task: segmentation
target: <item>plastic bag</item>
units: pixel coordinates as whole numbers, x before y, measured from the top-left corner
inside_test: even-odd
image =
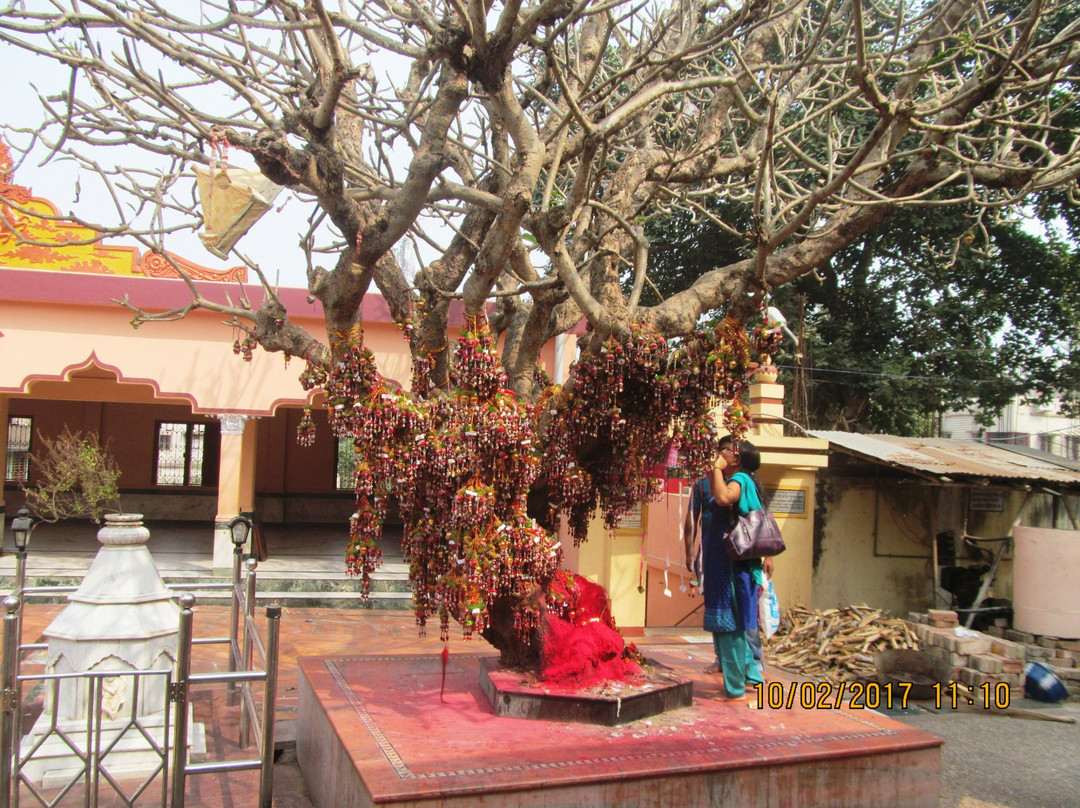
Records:
[[[758,613],[759,625],[766,638],[773,636],[779,627],[780,617],[780,609],[774,586],[771,580],[767,575],[763,575],[763,581],[762,590],[758,599]]]

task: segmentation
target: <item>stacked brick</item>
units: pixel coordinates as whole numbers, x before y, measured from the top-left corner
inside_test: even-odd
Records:
[[[1024,645],[1026,661],[1039,663],[1046,667],[1062,681],[1070,695],[1070,700],[1080,700],[1080,640],[1042,636],[1016,630],[991,627],[987,633],[993,636],[1000,636],[1005,640]]]
[[[1004,682],[1018,699],[1022,694],[1025,659],[1023,645],[981,633],[964,630],[958,633],[959,622],[956,611],[942,610],[929,610],[927,614],[910,613],[908,620],[920,642],[920,648],[927,654],[947,662],[952,668],[952,680],[975,687],[988,683],[992,685]]]
[[[1007,683],[1017,700],[1022,696],[1025,663],[1030,661],[1042,663],[1063,681],[1072,699],[1080,699],[1080,641],[1043,637],[999,627],[991,627],[986,634],[965,630],[957,631],[959,624],[957,612],[948,610],[930,610],[925,614],[911,612],[907,618],[925,653],[948,662],[953,668],[952,680],[976,687],[985,684]]]

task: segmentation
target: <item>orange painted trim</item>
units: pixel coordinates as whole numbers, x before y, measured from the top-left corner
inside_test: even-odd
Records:
[[[246,283],[248,279],[247,266],[239,265],[223,270],[216,270],[194,262],[170,252],[167,259],[163,254],[148,251],[138,260],[138,268],[146,277],[157,278],[171,278],[176,279],[181,277],[172,264],[169,259],[182,269],[194,280]]]
[[[313,405],[316,391],[310,391],[305,397],[291,398],[278,398],[271,403],[268,409],[250,409],[232,408],[226,409],[201,407],[197,399],[190,393],[163,390],[155,379],[126,376],[120,368],[103,362],[97,356],[93,350],[85,361],[68,365],[58,374],[32,374],[26,377],[20,387],[10,387],[0,386],[0,392],[11,395],[32,396],[30,387],[35,381],[77,383],[80,379],[71,379],[72,374],[91,369],[95,369],[115,375],[117,384],[150,387],[155,399],[161,399],[166,402],[173,401],[186,402],[191,406],[193,414],[204,415],[212,415],[220,413],[230,413],[268,417],[273,416],[279,407],[291,406],[296,408]]]
[[[154,379],[127,378],[118,367],[102,362],[96,355],[96,351],[92,351],[86,360],[66,366],[59,374],[31,374],[24,378],[19,387],[0,387],[5,392],[31,396],[29,388],[34,382],[43,381],[78,383],[79,379],[71,380],[72,374],[91,369],[97,369],[114,375],[118,384],[150,386],[155,398],[178,399],[189,402],[194,408],[197,403],[192,395],[185,393],[164,393]]]

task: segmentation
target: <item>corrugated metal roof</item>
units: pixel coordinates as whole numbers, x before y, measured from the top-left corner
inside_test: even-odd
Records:
[[[1005,451],[1013,452],[1040,459],[1045,460],[1061,467],[1075,471],[1080,471],[1080,460],[1076,460],[1049,453],[1039,449],[1002,442],[995,444]]]
[[[1064,487],[1080,487],[1080,470],[1067,467],[1073,464],[1063,458],[1061,464],[1052,460],[1050,455],[1015,452],[1001,447],[970,440],[935,438],[913,438],[888,435],[874,435],[829,431],[813,431],[811,436],[829,441],[832,448],[910,471],[954,480],[980,478],[1006,484],[1010,481]]]

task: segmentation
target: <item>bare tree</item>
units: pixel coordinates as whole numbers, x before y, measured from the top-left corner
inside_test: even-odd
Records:
[[[739,394],[751,347],[732,330],[671,345],[669,339],[691,335],[703,313],[722,308],[735,324],[749,321],[770,289],[816,270],[827,258],[903,206],[974,205],[971,239],[987,218],[1009,213],[1035,192],[1076,186],[1080,168],[1075,106],[1080,30],[1073,1],[937,0],[907,4],[893,0],[543,0],[539,3],[416,0],[217,2],[191,4],[191,19],[153,0],[81,0],[34,11],[21,2],[2,12],[0,40],[71,66],[70,91],[45,101],[48,122],[37,135],[54,151],[101,171],[114,190],[166,211],[154,239],[186,215],[197,226],[189,167],[221,159],[223,147],[249,152],[264,175],[310,202],[312,228],[295,260],[307,260],[308,289],[325,307],[328,341],[294,325],[272,292],[260,310],[221,306],[194,295],[192,305],[219,310],[246,328],[260,346],[309,360],[311,384],[328,384],[343,408],[371,390],[344,377],[368,367],[359,340],[360,302],[374,280],[399,323],[413,325],[414,403],[455,388],[490,402],[484,374],[502,372],[520,411],[537,446],[508,489],[493,493],[507,507],[538,487],[569,514],[578,536],[597,502],[615,520],[630,498],[653,494],[644,476],[677,419],[694,420],[715,394]],[[742,260],[706,271],[686,290],[652,307],[639,305],[649,268],[645,222],[683,207],[705,217],[713,196],[752,205],[753,221]],[[535,369],[542,344],[585,318],[584,365],[567,389],[545,399]],[[152,175],[100,162],[101,146],[116,144],[159,156],[161,170]],[[455,361],[445,349],[449,302],[462,298],[473,345]],[[393,251],[404,239],[438,254],[408,282]],[[430,479],[404,485],[420,521],[433,499]],[[428,407],[421,421],[386,429],[436,431],[452,417]],[[421,606],[468,619],[470,611],[447,595]],[[500,362],[489,362],[488,323],[505,340]],[[380,469],[373,482],[361,480],[358,495],[379,499]],[[444,468],[450,498],[468,479]],[[698,366],[710,363],[707,384],[697,389]],[[139,310],[141,321],[181,316]],[[395,81],[382,71],[388,62],[402,65]],[[686,446],[706,436],[698,424]],[[338,428],[359,435],[359,421]]]

